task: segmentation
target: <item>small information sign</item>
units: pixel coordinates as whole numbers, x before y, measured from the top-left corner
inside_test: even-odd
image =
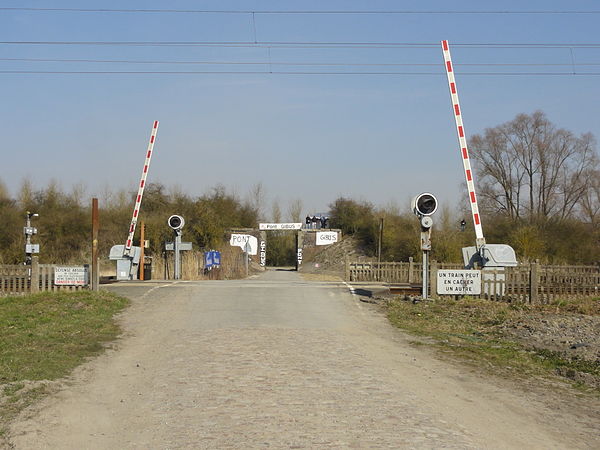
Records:
[[[230,246],[237,246],[242,248],[242,250],[252,255],[256,255],[258,251],[258,239],[254,236],[246,234],[235,234],[235,233],[231,235],[230,242]],[[247,252],[246,246],[249,245],[249,248]]]
[[[83,286],[88,284],[88,268],[85,266],[56,266],[54,269],[54,284],[58,286]]]
[[[267,231],[270,230],[300,230],[302,227],[302,223],[259,223],[259,230]]]
[[[328,245],[336,243],[338,240],[338,233],[334,231],[328,231],[326,232],[317,232],[316,235],[316,245]]]
[[[481,271],[477,270],[438,270],[437,281],[437,294],[442,295],[481,295]]]

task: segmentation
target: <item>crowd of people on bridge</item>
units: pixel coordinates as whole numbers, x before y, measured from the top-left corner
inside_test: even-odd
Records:
[[[305,221],[305,229],[324,229],[328,228],[329,224],[329,217],[322,215],[307,215]]]

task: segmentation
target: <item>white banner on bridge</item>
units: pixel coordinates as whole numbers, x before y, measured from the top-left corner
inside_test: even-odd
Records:
[[[84,266],[56,266],[54,269],[54,284],[60,286],[83,286],[88,284],[88,269]]]
[[[241,247],[245,252],[246,243],[249,243],[250,247],[249,255],[257,255],[258,251],[258,239],[252,235],[244,234],[232,234],[230,240],[230,246],[236,246]]]
[[[337,242],[338,240],[338,233],[334,231],[328,231],[326,232],[317,232],[316,235],[316,245],[329,245]]]
[[[481,271],[477,270],[438,270],[437,281],[437,294],[442,295],[481,295]]]
[[[300,230],[302,227],[302,223],[259,223],[259,230],[265,231],[272,230]]]

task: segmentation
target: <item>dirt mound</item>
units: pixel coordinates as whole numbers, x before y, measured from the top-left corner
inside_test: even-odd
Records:
[[[582,365],[588,370],[577,370],[572,368],[558,369],[559,374],[578,382],[600,389],[600,315],[533,313],[514,321],[509,321],[500,327],[503,334],[509,336],[528,348],[550,352],[565,360],[575,363],[575,367]]]
[[[304,259],[301,271],[308,273],[319,273],[343,276],[345,269],[345,260],[347,255],[353,260],[366,257],[366,253],[360,246],[357,240],[352,236],[347,236],[337,243],[327,246],[317,246],[304,249]]]

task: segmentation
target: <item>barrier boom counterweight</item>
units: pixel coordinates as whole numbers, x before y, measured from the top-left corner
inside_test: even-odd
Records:
[[[124,256],[132,254],[131,253],[134,235],[137,223],[147,177],[150,164],[159,123],[158,121],[154,121],[150,139],[147,149],[140,182],[138,187],[138,191],[129,230],[129,234],[124,249]]]
[[[464,169],[467,186],[469,194],[469,198],[476,237],[476,245],[478,249],[486,245],[482,227],[475,189],[474,177],[470,162],[466,136],[463,124],[457,89],[448,41],[443,39],[442,47],[446,71],[456,126],[458,138]]]

